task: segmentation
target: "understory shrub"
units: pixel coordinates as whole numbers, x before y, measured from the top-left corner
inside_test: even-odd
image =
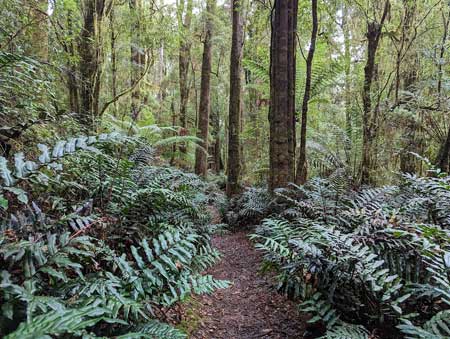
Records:
[[[290,189],[277,191],[278,199],[282,201],[286,209],[263,220],[251,237],[256,243],[256,247],[264,252],[267,265],[276,270],[279,289],[293,298],[302,301],[299,309],[311,315],[309,322],[327,338],[420,338],[446,338],[450,336],[450,177],[439,175],[422,178],[411,175],[403,175],[401,185],[352,191],[337,176],[326,179],[315,178],[303,186],[294,186]]]
[[[153,166],[154,149],[140,140],[114,133],[91,137],[82,137],[59,141],[51,148],[39,144],[40,153],[33,162],[20,153],[14,156],[13,165],[0,156],[0,175],[1,181],[0,204],[1,221],[0,230],[0,336],[11,339],[62,337],[67,338],[185,338],[183,333],[164,322],[166,310],[192,293],[210,293],[216,289],[226,287],[228,283],[200,273],[215,262],[220,254],[210,246],[208,226],[211,220],[207,205],[223,199],[216,189],[195,176],[169,167]]]
[[[275,200],[273,198],[267,191],[266,187],[249,187],[241,194],[231,199],[226,214],[226,220],[231,227],[244,227],[256,225],[263,219],[276,210],[277,205]]]

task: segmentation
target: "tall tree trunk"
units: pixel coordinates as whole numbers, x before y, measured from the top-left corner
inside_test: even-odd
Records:
[[[375,131],[377,122],[376,110],[372,113],[372,84],[374,77],[376,68],[375,66],[376,56],[383,26],[388,14],[390,8],[390,4],[389,0],[386,0],[382,17],[379,23],[375,21],[367,22],[367,32],[366,36],[368,41],[367,54],[367,59],[364,71],[364,78],[363,93],[362,97],[363,101],[363,135],[362,158],[360,184],[367,184],[371,183],[370,171],[372,167],[372,159],[373,143],[376,139],[376,135]]]
[[[223,163],[221,153],[221,149],[220,128],[218,123],[217,123],[217,127],[215,127],[217,132],[215,135],[214,142],[214,170],[216,174],[218,174],[222,171],[223,167]]]
[[[312,69],[316,43],[318,29],[317,0],[311,0],[312,18],[312,28],[310,45],[306,62],[306,72],[305,89],[302,106],[301,128],[299,156],[296,177],[295,182],[298,184],[304,184],[307,179],[306,143],[307,124],[308,104],[310,99],[311,91]]]
[[[211,147],[214,161],[214,173],[219,174],[222,169],[221,147],[220,128],[220,120],[219,109],[214,105],[211,109],[212,134],[213,135],[214,143]]]
[[[115,14],[114,5],[113,5],[109,16],[110,22],[110,40],[111,47],[110,45],[111,51],[111,86],[112,96],[114,99],[117,95],[117,65],[116,44],[117,36],[115,28]],[[117,103],[116,101],[113,103],[114,115],[117,115]]]
[[[141,30],[140,17],[141,5],[140,0],[130,0],[129,5],[132,23],[131,28],[131,59],[130,57],[131,65],[131,85],[138,83],[133,90],[131,94],[131,111],[133,120],[137,120],[140,114],[142,108],[141,91],[139,79],[142,77],[144,69],[145,57],[141,45]]]
[[[101,51],[100,49],[98,28],[100,27],[104,12],[104,0],[84,0],[82,4],[83,15],[81,31],[78,48],[80,57],[79,68],[81,88],[80,87],[81,104],[80,108],[81,112],[80,120],[88,128],[92,128],[95,120],[99,114],[99,98],[101,70]]]
[[[244,74],[242,68],[240,73],[241,79],[241,92],[240,96],[241,100],[240,109],[240,135],[242,135],[244,131],[245,119],[244,111],[245,107],[244,94],[244,87],[242,84],[243,77]],[[245,173],[246,169],[246,162],[244,148],[244,144],[242,141],[240,144],[240,174]],[[243,39],[245,42],[245,32],[243,32]],[[245,22],[245,18],[243,16],[242,18],[242,22]]]
[[[197,137],[203,140],[198,144],[204,149],[198,148],[196,150],[195,167],[195,173],[204,177],[207,177],[208,163],[208,146],[210,106],[211,106],[210,99],[210,83],[212,63],[212,45],[213,23],[213,17],[215,10],[215,0],[207,0],[206,10],[207,12],[206,26],[202,64],[200,101],[198,124],[198,130]]]
[[[292,176],[292,181],[295,177],[296,141],[296,105],[295,101],[296,83],[296,43],[297,39],[296,35],[297,31],[298,1],[298,0],[289,1],[288,28],[288,80],[289,78],[288,89],[289,96],[287,116],[288,143],[289,147],[288,150],[289,171]]]
[[[437,166],[444,172],[449,173],[450,167],[450,126],[446,138],[444,142],[441,146],[439,152],[436,162]],[[450,21],[450,10],[447,17],[442,12],[442,17],[444,30],[442,38],[441,47],[439,56],[439,60],[443,60],[446,48],[445,47],[447,40]],[[442,106],[441,105],[442,97],[442,81],[443,75],[442,62],[439,62],[438,69],[438,83],[437,87],[438,103],[438,107]]]
[[[179,0],[177,11],[178,22],[180,33],[179,60],[179,75],[180,97],[180,116],[179,114],[181,128],[183,129],[182,133],[185,134],[188,127],[187,122],[187,107],[189,99],[189,84],[188,77],[189,73],[190,55],[191,44],[189,35],[190,31],[192,16],[193,4],[193,0],[187,0],[186,11],[185,10],[185,0]],[[180,146],[180,150],[182,153],[186,153],[186,146],[183,142]]]
[[[412,98],[410,94],[405,94],[414,90],[414,85],[417,79],[417,70],[420,66],[417,60],[417,56],[415,51],[409,51],[411,45],[417,34],[413,31],[413,26],[417,5],[417,1],[403,0],[404,13],[403,13],[401,34],[399,46],[397,48],[396,71],[395,94],[395,107],[402,102],[409,109],[408,104]],[[402,137],[403,143],[403,149],[400,155],[400,170],[404,173],[416,173],[416,157],[411,153],[420,153],[418,140],[416,136],[417,134],[418,124],[414,115],[405,118],[405,125]],[[401,80],[403,80],[403,90],[405,93],[400,99]],[[403,67],[403,62],[407,66]],[[402,72],[402,68],[406,69]]]
[[[403,140],[403,149],[400,155],[400,171],[404,173],[416,173],[416,157],[412,153],[420,154],[420,143],[417,137],[417,131],[420,127],[414,115],[409,117],[405,118],[405,125],[402,138]],[[413,91],[413,87],[417,79],[417,70],[419,66],[417,62],[412,62],[409,64],[409,68],[404,77],[404,90],[409,92]],[[408,95],[403,100],[408,110],[408,104],[412,97]]]
[[[49,22],[47,14],[49,4],[47,0],[35,0],[30,2],[32,9],[31,13],[34,24],[30,26],[31,32],[31,40],[32,54],[38,59],[44,62],[48,60],[48,38]]]
[[[230,88],[228,141],[227,182],[226,192],[229,197],[237,194],[241,191],[240,183],[241,161],[240,132],[241,90],[242,47],[243,43],[242,10],[242,0],[233,0],[232,13],[232,46],[230,60]]]
[[[67,86],[69,94],[69,108],[72,113],[80,114],[80,109],[79,86],[77,75],[77,70],[76,63],[74,62],[76,55],[76,48],[74,43],[71,39],[67,44],[67,52],[70,56],[67,62]],[[73,11],[68,9],[67,16],[67,24],[68,32],[69,36],[73,37]]]
[[[160,42],[158,57],[158,80],[157,78],[159,88],[157,96],[159,107],[156,119],[158,122],[162,121],[163,113],[165,109],[163,104],[167,96],[167,91],[165,79],[166,74],[165,57],[165,50],[164,41],[163,38]],[[176,121],[175,123],[174,125],[176,125]]]
[[[298,4],[297,0],[276,0],[272,9],[271,20],[272,29],[271,34],[271,65],[270,70],[271,104],[269,112],[270,134],[270,145],[269,143],[270,157],[269,190],[272,191],[276,188],[282,187],[286,187],[288,183],[293,181],[294,177],[292,153],[292,120],[295,112],[289,111],[294,108],[292,105],[292,96],[295,101],[295,91],[292,91],[293,84],[288,84],[293,80],[291,71],[295,73],[295,65],[292,60],[295,60],[294,51],[291,44],[295,36],[295,20],[291,17],[294,13]]]
[[[349,141],[348,146],[346,152],[347,163],[350,164],[350,156],[353,138],[352,108],[351,85],[351,50],[350,29],[348,21],[349,17],[349,8],[348,4],[344,4],[342,14],[342,26],[344,41],[344,57],[345,79],[345,96],[344,100],[345,108],[345,117],[346,123],[345,128],[347,137]]]
[[[177,118],[175,107],[175,104],[173,96],[172,95],[171,106],[170,106],[172,117],[172,127],[176,126]],[[177,148],[177,144],[175,143],[172,144],[172,149],[170,162],[171,166],[174,166],[175,164],[175,157]],[[173,137],[176,137],[177,133],[175,129],[173,132]]]
[[[444,31],[443,34],[442,39],[439,56],[438,71],[438,81],[437,85],[438,101],[438,106],[440,109],[442,98],[442,89],[443,67],[443,63],[440,61],[443,60],[446,49],[446,44],[448,36],[449,31],[450,17],[450,10],[447,15],[447,17],[443,11],[442,14],[442,18]]]
[[[395,101],[394,106],[396,106],[400,103],[400,99],[399,95],[401,87],[402,73],[402,63],[405,58],[409,54],[409,50],[412,44],[412,42],[417,36],[417,31],[414,33],[412,30],[412,25],[414,20],[415,14],[417,7],[417,0],[403,0],[403,4],[404,10],[403,15],[401,21],[401,34],[399,44],[395,46],[397,51],[396,55],[395,80],[395,84],[394,95]],[[404,90],[409,86],[404,85]],[[408,70],[408,74],[410,73]]]

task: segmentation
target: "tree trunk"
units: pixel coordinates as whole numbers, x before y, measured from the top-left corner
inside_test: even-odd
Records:
[[[212,45],[213,23],[213,19],[215,4],[215,0],[207,0],[207,15],[202,64],[200,102],[198,124],[198,130],[197,137],[202,140],[199,144],[202,148],[196,148],[195,169],[195,173],[204,177],[207,177],[208,163],[208,138],[210,107],[210,83],[212,63]]]
[[[291,39],[289,35],[296,34],[292,27],[293,20],[289,20],[292,13],[291,9],[297,5],[297,1],[289,0],[276,0],[272,9],[271,22],[272,27],[271,38],[271,64],[270,75],[271,81],[270,85],[271,89],[271,104],[269,112],[270,134],[270,142],[269,146],[270,156],[269,190],[272,191],[276,188],[285,187],[293,180],[294,175],[291,165],[293,160],[289,158],[292,154],[292,144],[292,132],[290,128],[292,124],[292,116],[295,112],[290,112],[292,96],[295,98],[295,92],[290,92],[291,86],[289,83],[292,79],[291,72],[296,70],[288,69],[294,66],[291,60],[294,57],[288,55],[294,51],[290,46]]]
[[[131,85],[139,82],[132,91],[131,96],[131,112],[133,120],[138,120],[142,107],[141,91],[139,79],[142,77],[144,68],[145,58],[141,45],[141,32],[140,17],[141,5],[139,0],[130,0],[129,5],[132,23],[131,28],[131,55],[130,59],[131,63]]]
[[[117,62],[116,47],[116,43],[117,35],[115,29],[115,16],[114,5],[113,5],[109,16],[110,22],[110,36],[111,42],[110,40],[111,48],[111,86],[112,96],[114,99],[117,95]],[[117,104],[116,100],[113,104],[114,111],[114,115],[117,115]]]
[[[396,56],[395,71],[396,76],[395,83],[394,95],[395,101],[394,106],[396,106],[400,103],[399,92],[400,94],[402,73],[401,70],[402,66],[402,62],[408,54],[410,48],[414,39],[417,37],[417,30],[415,33],[412,31],[412,27],[417,7],[417,0],[411,1],[407,0],[403,0],[403,6],[404,10],[403,15],[401,19],[401,34],[399,44],[395,46],[397,50]],[[404,85],[404,89],[408,87],[407,85]]]
[[[446,139],[443,145],[441,146],[438,158],[436,162],[438,167],[442,172],[449,173],[450,167],[450,126],[449,128]]]
[[[400,90],[403,78],[403,89],[406,93],[414,91],[414,85],[417,79],[417,69],[421,68],[417,60],[416,51],[409,51],[411,45],[416,36],[413,26],[417,5],[416,1],[411,1],[403,0],[404,13],[402,20],[402,32],[399,45],[397,48],[396,73],[395,92],[395,107],[401,102],[405,104],[407,109],[409,109],[408,104],[411,100],[411,95],[405,93],[400,100]],[[417,139],[418,124],[414,115],[405,119],[405,125],[402,138],[403,142],[403,149],[400,155],[400,170],[404,173],[416,173],[416,157],[411,153],[420,153],[419,147],[420,145]],[[402,72],[403,60],[406,66],[406,70]]]
[[[171,104],[170,109],[171,107],[172,121],[172,127],[175,127],[176,125],[177,118],[175,108],[175,104],[173,96],[172,97]],[[172,149],[170,162],[171,166],[174,166],[175,164],[175,157],[177,148],[177,144],[175,143],[172,144]],[[175,129],[173,132],[173,137],[176,137],[177,133],[177,132]]]
[[[296,105],[295,101],[296,83],[296,45],[297,37],[296,38],[297,29],[298,0],[290,0],[288,6],[289,6],[288,23],[288,80],[289,78],[288,87],[289,98],[288,105],[287,118],[288,144],[289,146],[288,151],[289,171],[292,176],[291,182],[295,176],[296,130]]]
[[[446,49],[446,43],[448,35],[450,20],[450,11],[449,11],[447,16],[446,17],[444,12],[442,12],[442,18],[444,31],[443,34],[442,39],[439,56],[438,71],[438,82],[437,86],[438,100],[438,106],[440,109],[442,98],[442,89],[443,67],[443,63],[441,62],[444,58],[444,56]]]
[[[441,170],[443,172],[449,173],[450,165],[450,126],[449,128],[446,140],[441,146],[436,162],[437,165]],[[450,11],[447,18],[443,12],[442,17],[444,30],[442,38],[442,42],[439,56],[441,56],[439,60],[443,60],[446,48],[445,47],[448,35],[448,31],[450,22]],[[438,83],[437,87],[438,103],[438,107],[442,106],[441,105],[442,97],[442,79],[443,75],[442,62],[439,62],[438,69]]]
[[[348,140],[348,146],[346,149],[346,160],[349,165],[351,161],[350,157],[351,155],[351,150],[353,138],[352,106],[351,87],[351,51],[350,28],[348,22],[349,12],[347,4],[344,4],[343,7],[342,22],[342,26],[344,41],[344,57],[345,79],[345,107],[346,133]]]
[[[211,148],[214,162],[214,173],[219,174],[222,169],[221,149],[220,126],[220,117],[218,108],[211,108],[212,136],[213,134],[214,143]]]
[[[306,72],[305,89],[302,106],[301,128],[300,143],[299,157],[295,182],[298,184],[304,184],[307,179],[306,143],[307,122],[308,104],[310,99],[311,91],[312,68],[318,29],[317,0],[311,0],[312,16],[312,28],[310,45],[306,62]]]
[[[375,66],[376,56],[383,26],[388,14],[390,6],[389,0],[385,1],[384,11],[380,23],[373,21],[367,23],[367,34],[366,36],[368,40],[367,55],[367,60],[364,69],[364,78],[363,93],[362,97],[363,101],[363,136],[362,157],[360,183],[363,185],[371,183],[370,171],[372,167],[372,160],[373,142],[376,138],[375,130],[377,122],[377,116],[372,110],[372,84],[375,73]]]
[[[31,16],[32,16],[31,20],[35,22],[34,24],[30,26],[31,30],[31,42],[32,54],[39,60],[44,62],[48,61],[48,52],[49,22],[47,14],[49,4],[48,0],[36,0],[34,1],[30,1],[31,9],[32,7]]]
[[[403,149],[400,155],[400,171],[404,173],[416,173],[416,157],[412,153],[420,154],[420,142],[417,137],[417,131],[420,127],[414,116],[406,117],[404,130],[402,138],[403,140]],[[413,86],[417,79],[417,70],[420,66],[416,63],[410,63],[409,70],[404,77],[404,90],[409,92],[413,90]],[[403,100],[407,106],[408,110],[408,104],[411,99],[411,96],[405,96]]]
[[[83,3],[83,19],[78,49],[79,49],[80,61],[79,63],[81,88],[80,89],[81,104],[80,108],[81,112],[80,120],[87,128],[92,129],[95,121],[99,114],[99,100],[101,69],[101,53],[99,44],[97,27],[100,27],[104,11],[104,0],[85,0]]]
[[[179,58],[179,75],[180,97],[180,124],[182,129],[182,133],[185,134],[188,127],[187,122],[187,107],[189,99],[189,83],[188,79],[190,59],[190,52],[191,44],[189,38],[193,6],[193,0],[187,0],[186,11],[184,11],[185,5],[185,0],[179,0],[177,12],[180,35]],[[180,146],[180,150],[183,154],[187,152],[186,146],[183,142]],[[184,14],[184,20],[182,19]]]
[[[69,99],[69,108],[70,112],[79,114],[80,112],[79,86],[77,76],[77,66],[74,61],[76,57],[76,48],[74,43],[72,40],[67,43],[67,52],[70,57],[67,62],[67,84]],[[71,9],[67,13],[67,24],[68,32],[69,36],[73,36],[73,13]]]
[[[228,196],[231,197],[239,193],[241,189],[240,184],[241,160],[240,134],[241,89],[242,48],[243,42],[243,31],[241,14],[242,8],[242,0],[233,0],[232,25],[232,44],[230,62],[230,92],[229,107],[228,150],[227,173],[228,174],[226,191]]]

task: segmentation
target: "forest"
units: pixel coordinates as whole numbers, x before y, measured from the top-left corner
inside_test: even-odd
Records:
[[[446,0],[0,0],[0,339],[98,338],[131,339],[203,339],[312,338],[335,339],[450,339],[450,2]]]

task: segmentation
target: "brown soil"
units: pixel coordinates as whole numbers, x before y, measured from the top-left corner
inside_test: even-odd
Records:
[[[261,266],[262,258],[249,241],[246,233],[240,232],[223,236],[215,236],[212,243],[222,254],[222,260],[207,272],[216,278],[230,281],[232,284],[231,288],[216,291],[213,295],[199,296],[195,298],[190,314],[196,316],[195,327],[191,334],[190,339],[235,339],[271,338],[275,339],[286,338],[302,338],[305,322],[297,311],[297,305],[273,290],[274,283],[271,278],[259,272]],[[183,321],[190,322],[189,318]]]

